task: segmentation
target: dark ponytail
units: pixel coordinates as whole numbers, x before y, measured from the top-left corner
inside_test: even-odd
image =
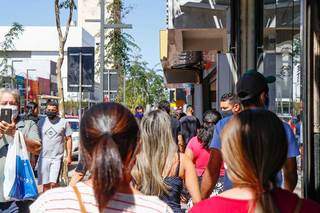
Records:
[[[81,139],[80,140],[81,149],[84,157],[85,164],[90,170],[92,177],[94,194],[100,211],[101,213],[107,206],[108,202],[117,191],[117,187],[121,184],[129,184],[131,177],[127,176],[131,171],[130,165],[123,164],[127,160],[132,161],[135,156],[134,154],[136,149],[139,133],[139,127],[134,117],[130,111],[122,105],[114,103],[102,103],[94,106],[84,113],[84,115],[81,121],[80,134]]]
[[[221,120],[222,116],[221,115],[218,111],[214,110],[209,110],[205,112],[203,116],[203,123],[202,128],[198,131],[197,135],[198,139],[200,139],[202,145],[205,149],[209,149],[209,146],[213,136],[215,124],[217,124],[218,121]]]
[[[102,135],[97,145],[93,151],[91,172],[92,172],[93,183],[93,187],[96,200],[98,204],[100,212],[105,208],[110,198],[114,195],[119,184],[122,178],[122,162],[118,147],[115,143],[110,134],[106,133],[107,134]]]

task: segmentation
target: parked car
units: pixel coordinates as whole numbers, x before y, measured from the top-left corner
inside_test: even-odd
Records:
[[[73,132],[72,135],[72,156],[75,160],[76,159],[78,158],[79,150],[79,143],[80,139],[79,132],[80,128],[79,124],[79,119],[76,117],[70,117],[66,116],[66,120],[68,121]]]

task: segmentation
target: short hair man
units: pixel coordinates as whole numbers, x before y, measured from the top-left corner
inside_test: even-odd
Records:
[[[23,120],[23,118],[19,116],[19,108],[20,106],[19,101],[20,99],[18,91],[13,89],[1,88],[0,91],[0,108],[10,108],[12,111],[12,122],[8,123],[5,121],[0,121],[0,212],[29,212],[28,205],[29,207],[30,202],[26,201],[9,201],[5,200],[3,193],[4,173],[4,167],[8,150],[8,145],[13,142],[14,135],[17,130],[21,131],[24,136],[25,141],[28,151],[34,154],[39,154],[41,147],[39,132],[36,123],[30,120]]]
[[[32,120],[37,123],[39,119],[38,118],[39,111],[38,106],[39,105],[35,102],[29,102],[27,105],[26,119],[31,120]]]
[[[170,115],[170,114],[171,108],[170,110],[170,105],[169,101],[165,100],[161,100],[158,105],[158,109],[159,109],[168,113],[170,116],[171,122],[171,126],[173,137],[176,143],[178,144],[178,138],[180,134],[181,136],[181,125],[179,121],[179,120]]]
[[[242,76],[237,83],[236,87],[237,89],[237,94],[240,99],[243,106],[244,110],[253,110],[259,108],[268,108],[269,104],[269,100],[268,91],[269,93],[268,83],[272,83],[276,80],[274,76],[265,77],[261,74],[255,71],[249,71]],[[207,198],[210,194],[218,179],[222,160],[220,133],[225,125],[233,116],[229,116],[219,121],[215,127],[214,134],[210,147],[211,149],[209,162],[203,177],[201,188],[202,197]],[[297,183],[297,171],[296,158],[299,154],[299,147],[295,140],[294,135],[289,125],[285,123],[283,123],[287,135],[288,143],[288,155],[287,160],[283,168],[284,178],[284,188],[290,191],[293,191]],[[224,184],[225,190],[233,186],[226,174]],[[282,178],[280,172],[278,176]],[[282,181],[281,179],[278,184]]]
[[[69,165],[72,161],[72,130],[68,122],[64,119],[59,117],[58,103],[50,100],[47,104],[46,113],[46,117],[40,119],[38,124],[42,141],[42,149],[39,157],[38,166],[38,179],[39,185],[43,185],[43,190],[45,191],[49,189],[57,186],[59,174],[60,174],[64,151],[64,144],[66,140],[67,146],[67,162]]]
[[[238,97],[233,93],[229,92],[222,95],[220,101],[221,114],[223,118],[235,114],[239,113],[241,110],[241,103]]]
[[[181,132],[185,140],[186,144],[187,145],[189,141],[192,137],[196,136],[197,132],[197,130],[201,127],[199,119],[193,115],[194,111],[192,106],[190,105],[188,105],[186,111],[186,116],[185,116],[180,119],[181,127]]]

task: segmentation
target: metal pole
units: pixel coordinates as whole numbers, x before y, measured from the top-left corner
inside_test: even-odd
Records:
[[[23,62],[23,60],[11,60],[11,88],[15,88],[14,81],[15,76],[14,67],[13,66],[14,62]]]
[[[126,90],[126,71],[124,68],[123,73],[124,73],[123,76],[124,74],[123,79],[123,104],[126,105],[126,92],[125,94]]]
[[[11,60],[11,87],[13,90],[14,86],[14,70],[13,66],[14,60]]]
[[[105,27],[104,29],[105,21],[105,0],[100,0],[100,11],[101,15],[100,26],[100,71],[102,74],[102,86],[103,84],[103,75],[105,66],[104,61],[104,57],[105,49],[104,51],[105,37]],[[110,74],[108,70],[108,99],[110,99],[109,78],[109,76]]]
[[[26,94],[25,107],[28,103],[28,99],[29,91],[29,79],[28,74],[28,70],[27,68],[26,77]]]
[[[79,92],[78,96],[79,104],[79,123],[80,125],[80,121],[82,116],[82,53],[80,50],[79,58],[80,56],[79,61]]]

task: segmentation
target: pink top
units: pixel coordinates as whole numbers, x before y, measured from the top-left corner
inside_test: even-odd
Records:
[[[207,165],[209,160],[210,155],[210,151],[204,148],[201,143],[197,136],[194,136],[189,142],[187,146],[192,152],[194,157],[193,159],[193,163],[194,162],[197,174],[197,176],[202,176]]]
[[[219,196],[215,196],[200,202],[192,208],[189,212],[192,213],[198,213],[209,212],[230,213],[234,212],[241,213],[248,213],[250,205],[250,200],[242,200],[227,198]],[[285,190],[280,189],[276,189],[273,193],[274,202],[280,213],[291,213],[295,210],[297,203],[298,199],[297,195]],[[313,201],[304,199],[302,205],[300,213],[320,212],[320,204]]]

